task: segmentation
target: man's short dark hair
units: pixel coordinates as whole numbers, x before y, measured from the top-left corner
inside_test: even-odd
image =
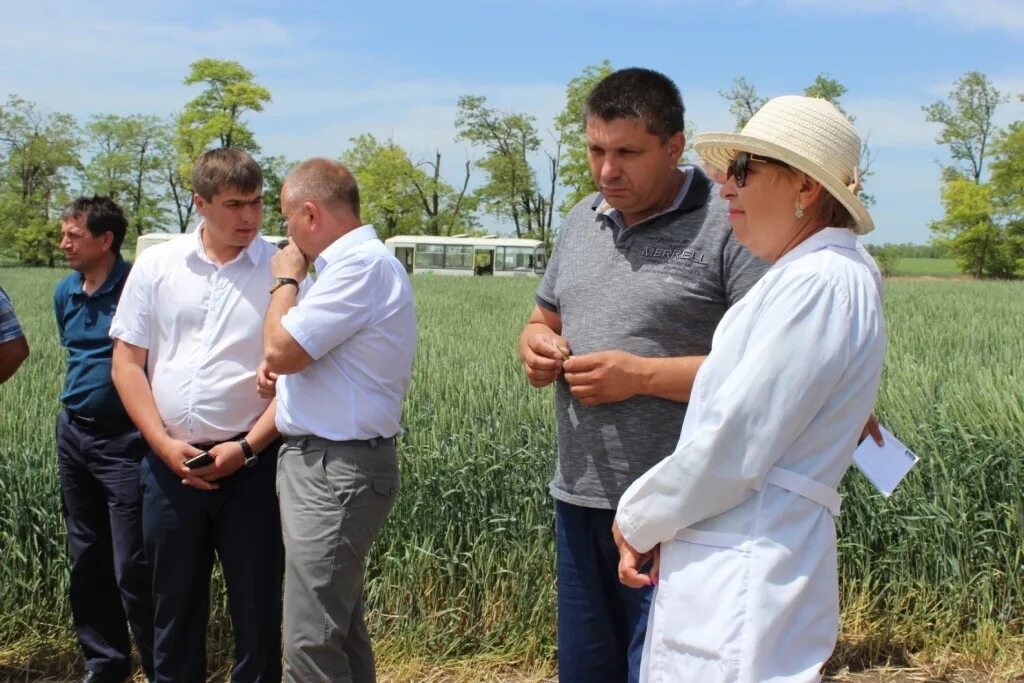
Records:
[[[248,194],[259,191],[263,184],[262,171],[253,158],[241,147],[235,146],[210,150],[202,154],[193,164],[192,177],[193,190],[208,203],[224,187],[233,187],[243,194]]]
[[[128,223],[123,211],[120,206],[109,197],[101,195],[93,195],[92,197],[80,196],[64,208],[61,215],[61,222],[77,219],[85,215],[85,226],[93,237],[99,237],[107,232],[111,232],[113,236],[111,252],[117,255],[125,237]]]
[[[680,92],[672,80],[657,71],[641,68],[627,68],[613,72],[597,84],[586,99],[584,109],[584,127],[590,118],[597,117],[608,123],[617,119],[626,119],[644,123],[649,133],[656,135],[664,142],[684,129],[684,106]]]

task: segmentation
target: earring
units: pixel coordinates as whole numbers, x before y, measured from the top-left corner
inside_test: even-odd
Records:
[[[803,217],[804,213],[802,207],[798,204],[796,207],[794,214],[797,219],[801,219]]]

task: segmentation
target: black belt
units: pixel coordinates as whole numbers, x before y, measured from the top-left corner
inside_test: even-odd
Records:
[[[123,432],[136,429],[135,425],[127,415],[115,416],[88,416],[65,408],[69,421],[84,431],[95,433],[105,433],[110,434]]]
[[[245,437],[248,432],[241,432],[233,436],[217,441],[212,442],[194,443],[190,445],[202,451],[208,451],[215,446],[221,443],[237,441]]]
[[[397,445],[397,436],[385,437],[375,437],[368,439],[334,440],[326,439],[312,435],[298,435],[292,436],[286,435],[282,437],[287,441],[292,441],[313,439],[317,439],[344,446],[368,446],[372,448],[376,448],[380,446],[393,446]]]

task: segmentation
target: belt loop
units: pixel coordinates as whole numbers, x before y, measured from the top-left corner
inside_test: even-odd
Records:
[[[372,438],[367,441],[372,449],[377,449],[379,440],[376,436]]]

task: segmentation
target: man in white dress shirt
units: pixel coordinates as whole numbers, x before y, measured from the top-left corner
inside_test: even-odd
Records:
[[[194,234],[147,250],[138,259],[127,280],[110,332],[114,340],[112,378],[128,413],[151,447],[141,466],[144,546],[153,571],[155,680],[161,683],[198,683],[206,680],[206,639],[210,577],[215,552],[222,565],[234,631],[236,661],[231,680],[260,683],[280,680],[280,634],[282,549],[274,483],[278,444],[272,399],[259,395],[254,377],[264,354],[260,331],[270,297],[272,245],[257,237],[262,218],[262,174],[256,162],[240,147],[208,151],[194,163],[195,205],[204,219]],[[190,468],[186,461],[207,451],[210,464]]]
[[[400,484],[395,439],[399,433],[402,402],[409,386],[416,339],[415,313],[410,281],[401,263],[388,252],[371,225],[361,224],[357,182],[343,165],[327,159],[310,159],[298,165],[287,177],[280,196],[291,243],[274,257],[271,268],[277,283],[263,329],[267,371],[281,376],[277,383],[277,426],[283,437],[278,482],[286,562],[284,601],[284,676],[286,681],[374,682],[374,659],[364,617],[362,593],[365,559],[394,502]],[[318,275],[307,293],[299,297],[299,286],[314,261]]]

